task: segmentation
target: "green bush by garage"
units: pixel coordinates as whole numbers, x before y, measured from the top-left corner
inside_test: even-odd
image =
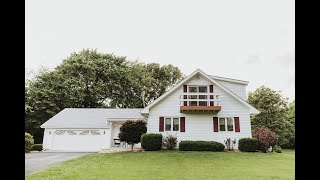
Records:
[[[156,151],[161,149],[162,145],[162,134],[159,134],[152,133],[148,134],[143,134],[141,137],[141,147],[146,151]]]
[[[214,151],[212,152],[221,151],[219,152],[224,151],[225,147],[222,143],[217,142],[213,141],[181,141],[179,144],[179,150],[182,151]]]
[[[42,144],[35,144],[33,145],[31,150],[34,151],[42,151],[43,147],[42,148]]]
[[[258,140],[254,138],[244,138],[240,139],[238,143],[239,143],[238,149],[243,152],[255,152],[258,148]]]

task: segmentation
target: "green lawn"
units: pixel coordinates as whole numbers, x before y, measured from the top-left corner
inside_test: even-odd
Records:
[[[268,179],[294,179],[294,150],[284,150],[284,153],[254,153],[232,152],[192,152],[170,151],[146,152],[124,152],[108,154],[91,154],[67,161],[26,177],[27,180],[36,179],[127,179],[217,179],[257,179],[261,180]]]

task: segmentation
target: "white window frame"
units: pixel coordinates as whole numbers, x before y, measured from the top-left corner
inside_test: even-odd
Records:
[[[197,96],[197,101],[193,101],[197,103],[196,107],[197,106],[199,106],[199,100],[201,101],[206,100],[204,99],[199,99],[199,94],[203,95],[207,95],[207,98],[208,98],[210,92],[209,91],[209,85],[188,85],[187,87],[187,91],[188,95],[190,92],[190,94],[194,93],[194,96]],[[207,92],[199,92],[199,87],[207,87]],[[189,91],[189,87],[195,87],[197,88],[197,92],[191,92]],[[188,101],[188,106],[191,106],[190,103],[192,101]],[[210,104],[209,102],[209,105],[207,101],[207,106],[211,105]],[[188,98],[189,100],[189,97]],[[209,99],[206,99],[207,100]]]
[[[235,132],[235,126],[234,117],[218,117],[218,128],[219,132],[227,133],[234,132]],[[232,131],[228,131],[227,120],[227,118],[231,118],[233,123],[233,130]],[[220,128],[220,118],[224,118],[225,124],[225,131],[221,131]]]
[[[178,117],[172,116],[174,117],[170,116],[168,117],[164,117],[164,131],[166,132],[180,132],[180,117]],[[173,119],[176,118],[178,119],[178,123],[179,127],[177,131],[173,131]],[[170,131],[168,129],[167,131],[165,126],[166,126],[165,120],[166,118],[170,118],[171,120],[171,127]]]

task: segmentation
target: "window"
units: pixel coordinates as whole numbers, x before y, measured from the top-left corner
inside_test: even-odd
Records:
[[[207,93],[207,86],[200,86],[198,87],[199,89],[199,93]]]
[[[189,93],[197,93],[197,86],[189,86]]]
[[[219,125],[220,131],[229,131],[233,132],[234,130],[234,119],[230,117],[226,118],[219,118]]]
[[[86,135],[90,132],[88,131],[82,131],[78,134],[81,135]]]
[[[94,135],[100,135],[100,133],[97,129],[97,131],[91,131],[91,134]]]
[[[199,106],[207,106],[207,101],[199,101]]]
[[[197,106],[197,101],[189,101],[189,106]]]
[[[174,118],[170,117],[166,117],[165,120],[165,131],[179,131],[179,118],[175,117]]]
[[[233,118],[227,118],[227,130],[229,131],[233,131]]]
[[[189,99],[197,99],[197,95],[189,95]]]
[[[70,135],[76,135],[78,134],[74,131],[68,131],[66,132]]]
[[[165,118],[165,131],[171,131],[171,118]]]
[[[173,131],[179,131],[179,118],[173,118]]]
[[[225,131],[225,118],[219,118],[219,125],[220,131]]]
[[[208,86],[201,86],[191,85],[193,86],[188,86],[188,93],[197,93],[197,95],[188,95],[188,99],[193,100],[198,100],[196,101],[188,101],[188,106],[207,106],[209,105],[207,101],[208,99],[208,95],[205,94],[208,93]],[[201,98],[201,102],[200,100]]]
[[[54,133],[57,135],[62,135],[66,132],[63,130],[58,130]]]

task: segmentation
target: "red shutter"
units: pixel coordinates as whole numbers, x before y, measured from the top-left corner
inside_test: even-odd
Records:
[[[214,106],[214,102],[212,101],[210,101],[210,106]],[[212,95],[210,95],[210,99],[214,99],[214,96]]]
[[[210,90],[210,93],[213,93],[213,85],[210,85],[210,89],[209,87]],[[214,102],[212,101],[210,101],[210,106],[214,106]],[[212,95],[210,95],[210,99],[214,99],[214,96]]]
[[[239,121],[239,117],[234,117],[235,127],[235,132],[240,132],[240,126]]]
[[[214,132],[218,132],[218,117],[213,117],[213,122]]]
[[[213,93],[213,85],[210,85],[210,93]]]
[[[187,85],[182,86],[184,87],[183,90],[184,93],[187,93]]]
[[[180,132],[185,132],[185,117],[180,117]]]
[[[186,93],[187,93],[187,85],[184,85],[183,88],[183,92]],[[187,101],[184,101],[184,106],[187,106]],[[187,99],[187,95],[184,95],[184,99]]]
[[[164,130],[164,117],[159,117],[159,132],[163,132]]]

